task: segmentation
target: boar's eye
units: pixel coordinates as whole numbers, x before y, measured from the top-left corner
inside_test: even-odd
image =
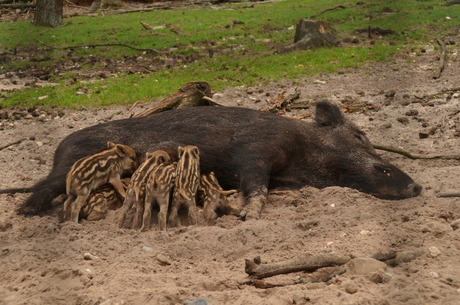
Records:
[[[365,142],[364,137],[363,139],[363,135],[359,134],[355,134],[355,138],[357,138],[360,142],[364,144]]]
[[[391,170],[387,168],[385,168],[381,166],[376,165],[374,166],[375,168],[376,169],[382,173],[388,175],[386,176],[391,177]]]
[[[136,161],[136,157],[131,157],[129,158],[133,161]]]

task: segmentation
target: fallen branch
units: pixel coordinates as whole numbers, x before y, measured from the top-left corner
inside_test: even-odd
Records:
[[[370,36],[370,33],[375,33],[375,34],[384,36],[387,35],[393,35],[398,34],[397,32],[391,29],[383,29],[379,27],[369,27],[365,28],[358,28],[354,30],[358,33],[368,33]]]
[[[36,4],[34,3],[29,3],[31,4],[25,3],[17,3],[15,4],[0,4],[0,8],[6,8],[10,9],[15,8],[13,9],[20,8],[31,8],[36,7]]]
[[[61,47],[56,47],[48,45],[43,42],[39,40],[38,42],[50,48],[60,50],[72,49],[87,48],[104,47],[117,46],[126,47],[134,50],[141,51],[148,51],[153,52],[158,54],[162,54],[159,50],[148,48],[139,48],[133,47],[129,45],[121,43],[98,44],[82,45],[73,46]]]
[[[426,253],[425,251],[421,250],[417,250],[413,251],[406,251],[398,252],[395,258],[393,259],[388,260],[384,261],[388,266],[395,267],[400,264],[405,262],[409,262],[413,260]]]
[[[121,109],[120,111],[116,112],[105,118],[100,119],[99,121],[107,122],[111,120],[114,116],[122,113]]]
[[[249,276],[250,279],[260,279],[276,275],[301,271],[313,271],[323,267],[342,265],[349,261],[351,258],[347,256],[329,255],[319,255],[315,256],[311,256],[303,258],[267,264],[261,264],[259,256],[253,260],[245,260],[245,271]]]
[[[460,191],[454,191],[450,192],[442,192],[437,195],[439,197],[460,197]]]
[[[265,107],[262,108],[261,111],[268,111],[273,113],[277,113],[281,110],[285,110],[292,102],[293,101],[299,98],[300,98],[301,91],[296,88],[295,87],[295,92],[286,96],[285,92],[282,93],[274,97],[268,102],[269,106]]]
[[[18,144],[26,140],[27,140],[27,138],[23,138],[23,139],[18,140],[11,143],[7,144],[3,146],[0,146],[0,151],[6,148],[7,148],[12,145]]]
[[[202,99],[209,101],[212,105],[224,107],[226,106],[224,105],[220,103],[219,103],[211,98],[207,96],[204,96]]]
[[[436,39],[439,45],[441,46],[442,50],[440,57],[440,62],[439,66],[438,71],[433,77],[433,79],[437,79],[441,77],[442,71],[443,71],[445,67],[445,63],[447,52],[446,46],[445,45],[443,41],[436,37]]]
[[[273,282],[269,282],[259,279],[255,279],[247,278],[240,281],[239,280],[239,284],[251,285],[257,288],[263,289],[293,285],[323,282],[327,282],[336,276],[340,275],[346,272],[346,268],[342,266],[336,267],[327,267],[321,268],[317,270],[311,274],[308,274],[307,278],[302,278],[288,279],[281,281]]]
[[[407,151],[393,147],[375,144],[372,146],[376,149],[382,150],[386,151],[400,154],[405,156],[411,159],[455,159],[460,160],[460,155],[435,155],[431,156],[415,155]]]
[[[239,281],[240,284],[252,285],[258,288],[269,288],[288,285],[301,284],[316,282],[326,282],[338,275],[345,273],[347,269],[344,265],[352,259],[347,256],[343,256],[328,254],[322,255],[312,256],[273,263],[262,264],[260,257],[256,257],[252,260],[245,260],[245,271],[249,276]],[[371,256],[371,258],[382,261],[389,266],[394,267],[402,263],[411,261],[426,253],[424,250],[415,250],[413,251],[392,252],[383,253],[379,252]],[[284,280],[281,282],[269,283],[260,279],[278,275],[300,271],[314,272],[307,275],[308,278],[297,279],[293,280]]]
[[[177,91],[172,95],[150,107],[145,110],[133,115],[133,117],[139,117],[161,112],[164,111],[174,109],[179,109],[181,108],[210,105],[210,102],[203,97],[210,97],[211,93],[211,89],[209,84],[205,82],[190,82],[185,84]]]
[[[316,14],[312,15],[308,17],[307,18],[307,19],[311,19],[320,15],[324,13],[325,12],[337,9],[337,8],[341,8],[345,9],[346,7],[342,5],[335,5],[335,6],[328,8],[327,8]]]
[[[450,6],[458,4],[460,4],[460,0],[454,0],[450,1],[444,4],[446,6]]]

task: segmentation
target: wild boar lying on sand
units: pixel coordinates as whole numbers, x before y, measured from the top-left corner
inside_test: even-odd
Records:
[[[178,146],[195,145],[200,149],[201,172],[215,172],[218,180],[224,189],[236,189],[243,192],[246,198],[246,206],[245,210],[247,217],[258,217],[266,198],[268,189],[279,186],[298,187],[308,185],[319,188],[330,186],[350,187],[380,198],[391,199],[402,199],[419,195],[423,187],[416,183],[406,174],[380,157],[362,131],[342,114],[338,107],[328,102],[319,102],[316,107],[316,114],[312,123],[249,109],[228,107],[198,107],[167,111],[149,116],[113,121],[79,130],[65,138],[58,147],[55,153],[53,168],[48,177],[34,186],[33,193],[19,209],[19,213],[33,215],[49,208],[53,198],[65,192],[65,176],[74,162],[81,158],[99,151],[110,141],[131,146],[142,156],[148,151],[162,150],[175,151]]]

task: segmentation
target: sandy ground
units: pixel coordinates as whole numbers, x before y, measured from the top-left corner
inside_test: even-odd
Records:
[[[269,196],[270,202],[263,211],[260,219],[243,222],[235,216],[223,216],[212,226],[181,226],[161,233],[156,226],[146,233],[116,228],[116,222],[121,210],[110,211],[105,219],[93,222],[83,220],[80,224],[59,222],[60,207],[46,216],[26,218],[15,214],[14,209],[28,194],[0,194],[0,304],[179,304],[197,297],[203,297],[215,304],[460,304],[460,231],[454,222],[460,218],[460,197],[438,197],[442,193],[453,191],[460,192],[460,160],[437,160],[409,159],[399,154],[380,151],[383,157],[402,169],[425,188],[417,198],[395,201],[381,200],[351,189],[332,187],[321,190],[309,187],[298,190],[273,190]],[[374,65],[341,73],[252,88],[231,88],[215,94],[215,99],[224,104],[258,109],[266,106],[266,100],[284,91],[301,90],[301,101],[313,101],[325,97],[348,109],[347,115],[363,129],[373,143],[392,146],[422,155],[460,155],[460,60],[456,57],[457,47],[450,54],[450,60],[440,80],[431,78],[438,64],[433,46],[427,46],[427,52],[419,56],[408,54],[393,62]],[[127,108],[115,107],[82,111],[60,110],[23,114],[17,109],[2,109],[0,125],[1,146],[22,139],[26,139],[0,151],[1,188],[30,186],[46,176],[51,167],[54,150],[65,136],[81,128],[99,123],[114,114],[113,119],[128,117]],[[245,276],[245,260],[259,256],[264,264],[316,255],[334,254],[355,257],[365,257],[391,251],[419,251],[421,256],[393,267],[378,266],[358,274],[349,270],[326,281],[315,280],[315,274],[300,272],[266,278],[264,282],[280,286],[264,289],[241,283]],[[287,116],[311,115],[311,108],[286,112]],[[93,259],[84,259],[84,253],[92,253]],[[237,205],[240,198],[236,195],[231,200]]]

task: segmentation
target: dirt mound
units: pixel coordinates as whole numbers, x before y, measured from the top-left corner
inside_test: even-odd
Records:
[[[411,160],[399,154],[381,152],[384,157],[407,173],[425,188],[417,198],[395,201],[382,200],[348,188],[332,187],[320,190],[310,187],[297,190],[273,190],[260,220],[243,222],[235,216],[219,217],[215,226],[181,226],[161,233],[157,228],[144,232],[116,228],[116,222],[121,210],[110,211],[106,219],[94,222],[83,221],[79,224],[59,222],[60,206],[48,216],[25,218],[14,213],[15,207],[26,198],[26,194],[0,195],[0,304],[178,304],[196,297],[204,297],[214,304],[457,304],[460,297],[460,231],[455,221],[460,219],[460,197],[437,197],[441,192],[460,191],[459,160]],[[436,63],[426,64],[434,51],[428,49],[426,55],[383,64],[379,64],[335,75],[325,75],[290,83],[277,83],[269,86],[229,88],[213,97],[224,105],[241,106],[259,109],[267,106],[266,101],[285,91],[289,93],[296,86],[301,92],[300,103],[307,106],[284,113],[291,116],[308,118],[314,109],[306,109],[309,102],[325,97],[338,103],[367,134],[372,143],[392,146],[422,155],[442,154],[447,155],[460,154],[459,130],[460,126],[460,80],[458,59],[449,62],[440,80],[431,79]],[[10,109],[2,109],[9,114],[1,120],[2,145],[23,140],[0,151],[0,160],[3,169],[0,181],[2,187],[28,187],[47,175],[52,165],[53,154],[59,142],[73,131],[111,119],[128,117],[126,108],[116,107],[81,111],[43,111],[35,109],[15,117]],[[298,272],[265,279],[273,288],[262,289],[240,283],[245,276],[244,261],[259,256],[263,262],[274,262],[314,255],[333,254],[355,257],[391,252],[418,251],[420,256],[392,267],[381,268],[366,274],[354,274],[348,271],[323,282],[314,280],[310,273]],[[231,200],[237,205],[241,201],[237,193]]]

